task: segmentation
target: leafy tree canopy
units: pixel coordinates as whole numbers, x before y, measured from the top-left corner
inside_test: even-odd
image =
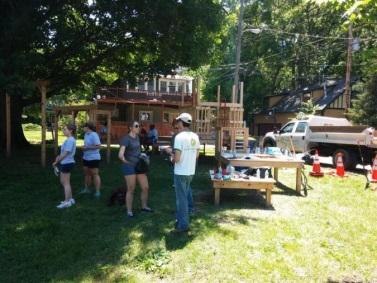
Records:
[[[148,75],[160,73],[166,74],[180,66],[195,68],[208,63],[213,53],[213,43],[218,40],[225,12],[219,2],[210,0],[81,0],[70,1],[34,0],[29,1],[13,0],[0,1],[0,92],[12,94],[13,141],[18,142],[23,136],[20,121],[23,107],[39,102],[41,98],[35,84],[40,79],[49,81],[48,97],[59,95],[64,99],[68,97],[77,96],[81,93],[89,94],[95,85],[109,84],[118,78],[122,78],[131,80],[140,75]],[[4,115],[0,115],[0,145],[4,145]],[[4,96],[0,95],[0,109],[4,109]]]
[[[0,9],[0,38],[0,89],[7,88],[9,93],[24,93],[28,88],[32,103],[35,89],[29,87],[38,79],[48,79],[50,83],[52,93],[78,86],[84,82],[101,81],[105,83],[109,73],[124,77],[130,78],[141,73],[169,73],[178,66],[185,66],[195,68],[207,62],[210,57],[213,43],[221,26],[223,10],[219,4],[208,0],[185,0],[181,1],[167,0],[127,0],[111,1],[103,0],[53,1],[49,0],[29,1],[10,1],[2,1]]]
[[[328,78],[344,77],[346,69],[348,26],[353,23],[353,37],[360,37],[360,50],[354,53],[352,71],[353,75],[369,76],[376,72],[377,60],[376,36],[377,2],[369,0],[357,1],[352,0],[342,1],[329,0],[325,1],[313,1],[271,0],[261,1],[245,1],[244,25],[243,29],[240,78],[245,84],[244,98],[245,110],[245,119],[250,122],[251,114],[260,110],[263,106],[265,96],[323,81]],[[235,5],[227,17],[227,29],[224,37],[229,39],[226,45],[218,48],[224,52],[214,53],[217,57],[211,63],[206,74],[207,83],[203,93],[211,100],[215,95],[217,85],[221,85],[222,92],[229,100],[235,67],[235,36],[237,28],[237,18],[239,6]]]

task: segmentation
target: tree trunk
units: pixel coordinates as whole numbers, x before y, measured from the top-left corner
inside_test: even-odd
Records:
[[[23,108],[22,97],[17,95],[11,95],[11,137],[12,149],[15,148],[25,147],[29,145],[29,144],[24,135],[22,127],[22,112]],[[6,119],[5,96],[3,92],[0,96],[0,148],[5,150],[6,146]]]

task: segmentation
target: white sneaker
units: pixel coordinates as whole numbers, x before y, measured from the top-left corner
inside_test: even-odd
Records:
[[[75,204],[75,200],[72,198],[68,201],[72,204],[70,205],[74,205]]]
[[[67,200],[69,201],[65,201],[58,205],[57,208],[60,209],[67,208],[71,206],[72,206],[72,204],[71,200]]]

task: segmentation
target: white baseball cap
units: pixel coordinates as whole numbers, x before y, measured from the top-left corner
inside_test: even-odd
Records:
[[[178,121],[180,120],[186,123],[191,124],[192,122],[192,116],[188,113],[182,113],[175,119]]]

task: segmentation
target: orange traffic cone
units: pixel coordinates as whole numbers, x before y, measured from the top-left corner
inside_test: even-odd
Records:
[[[321,172],[321,168],[320,166],[318,150],[316,150],[315,153],[313,165],[312,170],[309,174],[311,175],[309,176],[319,177],[323,177],[325,173]]]
[[[372,169],[371,180],[369,181],[373,182],[377,182],[377,154],[373,162]]]
[[[342,154],[340,153],[338,153],[336,159],[336,175],[340,177],[344,177],[345,176],[345,172],[344,167]]]

